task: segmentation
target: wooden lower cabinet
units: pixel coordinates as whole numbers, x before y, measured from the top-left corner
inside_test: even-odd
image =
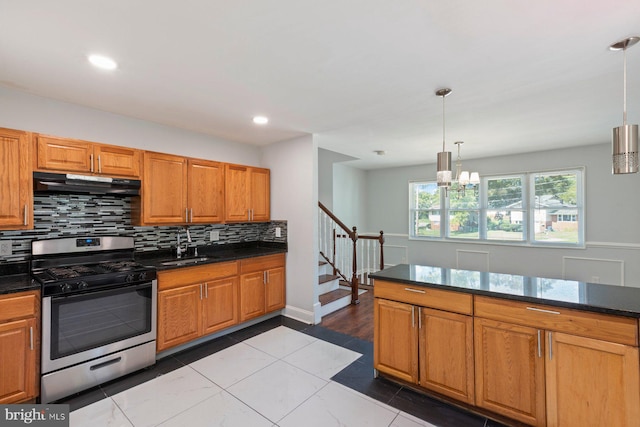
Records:
[[[238,311],[238,291],[237,262],[224,263],[200,266],[158,272],[158,321],[157,352],[162,351],[237,324],[239,320]]]
[[[245,321],[285,307],[286,301],[285,258],[283,254],[277,254],[241,260],[240,291],[240,322]]]
[[[420,307],[419,312],[419,384],[426,388],[469,404],[474,404],[474,374],[473,341],[473,320],[471,316]]]
[[[476,405],[527,424],[537,426],[546,426],[545,407],[545,376],[543,334],[539,329],[475,317],[474,325],[475,343],[475,365]]]
[[[620,426],[630,427],[640,425],[640,388],[639,355],[638,348],[622,344],[556,332],[548,332],[547,339],[550,344],[546,365],[547,427]]]
[[[375,298],[374,303],[374,366],[377,370],[406,381],[471,404],[474,402],[473,345],[473,325],[472,318],[461,314],[432,309],[380,298]]]
[[[377,298],[374,301],[374,368],[378,370],[408,382],[417,383],[418,379],[418,339],[414,305]]]
[[[40,297],[38,291],[25,292],[0,296],[0,404],[8,404],[26,402],[36,398],[39,393],[39,311]]]

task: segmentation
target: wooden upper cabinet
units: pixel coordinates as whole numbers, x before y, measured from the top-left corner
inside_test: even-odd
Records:
[[[152,152],[144,152],[144,166],[142,194],[142,224],[179,224],[187,222],[187,161],[184,157]]]
[[[31,145],[31,134],[27,132],[0,128],[0,229],[33,229],[33,196],[32,171],[30,159]]]
[[[270,217],[270,170],[239,165],[225,164],[225,221],[230,222],[269,221]]]
[[[189,222],[194,223],[209,223],[222,222],[224,218],[224,166],[222,163],[197,159],[188,159],[188,174],[187,183],[189,218]]]
[[[114,176],[133,177],[140,177],[142,154],[140,150],[123,147],[98,144],[93,144],[93,153],[95,165],[94,168],[97,173]]]
[[[141,211],[142,224],[176,224],[209,223],[223,222],[224,216],[224,167],[222,163],[153,152],[144,152],[142,206],[136,209]]]
[[[36,143],[35,168],[44,171],[75,172],[80,173],[139,178],[140,174],[141,151],[136,149],[102,144],[73,139],[42,135],[36,135]]]

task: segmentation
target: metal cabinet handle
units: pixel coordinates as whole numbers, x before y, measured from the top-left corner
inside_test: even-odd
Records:
[[[267,272],[265,271],[263,271],[263,284],[265,284],[266,286],[267,282]]]
[[[101,156],[99,155],[97,156],[98,162],[98,172],[101,173],[102,173],[101,162]]]
[[[541,309],[533,307],[526,307],[527,310],[545,313],[550,314],[558,315],[561,314],[560,312],[556,311]]]
[[[202,284],[199,285],[200,293],[200,298],[202,301],[203,297],[203,291],[202,286],[203,288]]]
[[[185,222],[189,222],[188,219],[188,208],[185,208]]]
[[[427,293],[423,290],[419,290],[410,288],[403,288],[407,291],[418,293],[424,294]]]
[[[553,355],[552,340],[552,332],[548,332],[548,336],[549,354],[549,360],[552,360]]]
[[[34,350],[33,330],[33,327],[30,327],[30,350]]]
[[[93,154],[90,154],[90,172],[94,172],[94,158]]]
[[[190,211],[190,221],[188,222],[193,222],[193,208],[191,208]]]
[[[28,225],[28,214],[27,210],[28,208],[28,204],[25,204],[24,207],[24,216],[23,221],[24,219],[24,224],[25,226]]]
[[[247,211],[247,218],[249,222],[251,219],[251,211],[249,208]]]
[[[422,320],[421,311],[421,307],[418,307],[418,327],[421,331],[422,327],[422,325],[421,318]]]
[[[537,339],[538,357],[540,358],[542,357],[541,348],[541,330],[538,330],[537,333]]]
[[[415,326],[415,306],[413,306],[411,307],[412,321],[412,328],[416,327]]]
[[[205,294],[205,298],[208,299],[208,284],[206,283],[204,283]]]

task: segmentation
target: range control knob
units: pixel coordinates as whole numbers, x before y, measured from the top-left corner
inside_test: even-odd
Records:
[[[83,281],[82,281],[78,283],[78,289],[81,290],[87,289],[89,285],[88,284],[87,282]]]
[[[60,289],[63,293],[68,292],[72,289],[72,285],[71,285],[67,283],[62,283],[64,284],[60,284]]]
[[[146,280],[147,276],[147,273],[145,272],[140,272],[138,278],[141,281]]]
[[[135,279],[135,275],[133,274],[128,274],[125,279],[125,281],[129,283],[134,281]]]

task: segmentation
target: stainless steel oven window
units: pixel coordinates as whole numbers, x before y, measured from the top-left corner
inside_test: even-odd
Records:
[[[52,360],[137,336],[151,331],[151,317],[152,289],[150,283],[132,287],[128,287],[63,297],[53,297],[51,305],[51,351],[50,355]]]

